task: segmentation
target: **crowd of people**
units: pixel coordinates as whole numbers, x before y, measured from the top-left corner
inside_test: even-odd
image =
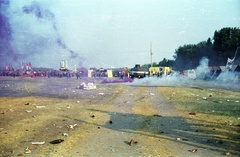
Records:
[[[16,70],[13,69],[9,70],[0,70],[0,76],[20,77],[22,78],[29,77],[33,77],[31,78],[38,77],[43,77],[50,78],[54,77],[63,78],[74,78],[79,79],[82,77],[89,77],[87,76],[94,77],[108,77],[107,72],[106,70],[100,70],[96,69],[92,70],[91,71],[90,75],[88,75],[88,71],[87,69],[83,70],[52,70],[54,69],[48,70],[41,70],[27,69],[29,70],[23,69],[18,69]],[[113,71],[113,77],[125,77],[127,76],[125,71]]]
[[[53,77],[57,77],[61,78],[64,77],[68,78],[75,77],[80,78],[82,73],[83,72],[77,71],[71,71],[65,70],[67,71],[55,70],[27,70],[19,69],[17,70],[0,70],[0,76],[20,77],[46,77],[50,78]]]

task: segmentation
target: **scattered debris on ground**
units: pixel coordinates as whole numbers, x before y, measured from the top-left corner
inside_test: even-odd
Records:
[[[187,151],[194,153],[198,151],[198,149],[192,149]]]
[[[32,142],[33,145],[41,145],[45,144],[45,141],[41,141],[43,142]]]
[[[68,128],[71,129],[72,129],[78,125],[76,124],[72,124],[74,125],[69,125]]]
[[[36,108],[40,109],[45,108],[47,107],[45,106],[36,106]]]
[[[155,114],[152,116],[157,117],[162,117],[162,116],[158,114]]]
[[[138,141],[136,141],[132,139],[131,140],[129,143],[130,147],[131,146],[138,143],[136,142]]]
[[[209,98],[205,97],[202,97],[203,100],[207,100]]]
[[[87,84],[85,82],[81,83],[81,85],[77,88],[82,89],[96,89],[96,85],[95,85],[92,83],[87,83]]]
[[[65,136],[68,136],[68,133],[64,133],[61,135]]]
[[[190,112],[189,115],[196,115],[196,113],[194,112]]]
[[[25,154],[30,154],[31,152],[31,150],[27,147],[24,151]]]
[[[56,139],[58,140],[54,140],[49,143],[51,144],[58,144],[63,142],[65,140],[61,139]]]
[[[76,90],[76,86],[80,85],[79,80],[67,80],[58,78],[38,81],[32,80],[12,80],[9,82],[14,82],[15,86],[10,86],[13,90],[2,91],[0,118],[5,123],[0,127],[1,147],[0,156],[36,156],[40,155],[55,156],[100,156],[124,156],[127,154],[131,156],[228,156],[235,157],[239,156],[238,146],[239,142],[238,132],[240,124],[240,117],[237,111],[239,105],[238,94],[235,93],[229,97],[221,97],[215,91],[199,93],[188,95],[186,100],[194,104],[202,103],[205,108],[193,108],[182,106],[178,107],[166,102],[162,96],[161,89],[166,93],[166,98],[172,96],[171,101],[178,101],[188,105],[184,98],[179,97],[179,93],[183,92],[183,89],[163,87],[165,88],[151,87],[135,87],[117,84],[112,85],[98,84],[95,80],[90,80],[97,84],[98,90]],[[228,118],[219,111],[224,111],[223,105],[228,106],[236,116]],[[201,100],[202,96],[206,96],[209,101]],[[27,83],[28,93],[26,93],[24,86]],[[20,85],[19,81],[24,81]],[[212,105],[207,105],[211,103],[215,103]],[[126,154],[120,154],[121,151]],[[9,97],[5,97],[8,93]],[[224,96],[228,94],[221,94]]]

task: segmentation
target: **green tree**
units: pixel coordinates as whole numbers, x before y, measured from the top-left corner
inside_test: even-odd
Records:
[[[151,67],[151,64],[146,64],[142,65],[143,68],[148,69]]]
[[[169,60],[165,58],[157,64],[159,65],[157,66],[161,66],[172,67],[173,65],[174,60]]]
[[[157,67],[159,65],[155,62],[153,62],[152,65],[153,67]]]
[[[240,47],[240,29],[238,28],[222,28],[221,30],[217,31],[214,32],[213,41],[209,38],[205,41],[200,42],[197,44],[188,44],[181,46],[177,49],[175,51],[173,56],[174,60],[168,60],[165,58],[157,64],[159,65],[157,66],[170,66],[177,70],[181,70],[192,69],[196,68],[199,64],[200,60],[204,57],[207,57],[209,60],[209,64],[210,66],[214,66],[225,65],[227,60],[227,58],[233,58],[236,51],[237,47]],[[235,61],[239,61],[240,63],[240,52],[238,52]],[[150,63],[145,65],[149,68],[150,67]]]
[[[240,45],[240,29],[238,28],[231,28],[227,27],[229,28],[222,28],[221,30],[217,31],[214,32],[214,36],[213,37],[214,41],[213,45],[213,49],[217,51],[218,52],[217,54],[218,58],[225,60],[227,60],[227,58],[233,58],[235,53],[235,51]]]
[[[182,70],[191,69],[197,65],[195,64],[199,64],[196,61],[197,53],[196,55],[197,45],[189,44],[188,45],[180,46],[176,51],[175,49],[175,53],[174,58],[175,58],[174,67],[175,69]]]
[[[200,60],[204,57],[210,58],[214,58],[215,54],[213,50],[212,49],[212,42],[210,38],[208,38],[207,41],[203,41],[198,43],[199,44],[190,44],[182,46],[179,47],[175,52],[174,59],[175,57],[174,65],[173,67],[178,70],[195,69],[199,64]]]

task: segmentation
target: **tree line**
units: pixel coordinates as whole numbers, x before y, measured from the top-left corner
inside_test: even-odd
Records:
[[[161,61],[158,63],[154,62],[152,66],[166,66],[171,67],[176,70],[179,70],[194,69],[198,66],[200,61],[203,57],[207,57],[209,60],[209,66],[215,66],[226,65],[227,60],[228,58],[233,59],[236,51],[239,46],[240,48],[240,29],[235,27],[234,28],[226,27],[218,31],[216,30],[212,38],[208,38],[206,41],[202,41],[197,44],[188,44],[181,46],[177,49],[176,49],[174,53],[173,60],[170,60],[165,58]],[[236,63],[240,64],[240,52],[236,53],[238,54],[235,59],[235,63]],[[145,64],[142,66],[148,68],[152,65],[148,64]]]

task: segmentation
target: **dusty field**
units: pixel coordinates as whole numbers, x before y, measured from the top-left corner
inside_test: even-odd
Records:
[[[189,115],[189,112],[177,107],[171,103],[167,103],[166,98],[161,95],[162,91],[161,87],[132,86],[124,84],[100,84],[98,80],[55,78],[48,79],[46,78],[27,79],[11,78],[0,78],[0,116],[1,120],[0,127],[0,156],[23,156],[46,157],[70,157],[87,156],[92,157],[99,156],[108,157],[117,156],[121,157],[140,156],[180,157],[231,156],[240,156],[239,143],[239,126],[233,126],[225,125],[221,131],[225,132],[228,137],[216,136],[220,131],[218,133],[218,116],[213,125],[206,122],[200,122],[202,117]],[[92,82],[97,85],[96,89],[88,90],[84,90],[76,88],[83,82]],[[51,144],[55,140],[61,141],[57,144]],[[136,142],[131,145],[129,143],[132,139]],[[172,96],[173,91],[166,91]],[[207,125],[210,130],[203,130]],[[171,89],[176,92],[181,89]]]

